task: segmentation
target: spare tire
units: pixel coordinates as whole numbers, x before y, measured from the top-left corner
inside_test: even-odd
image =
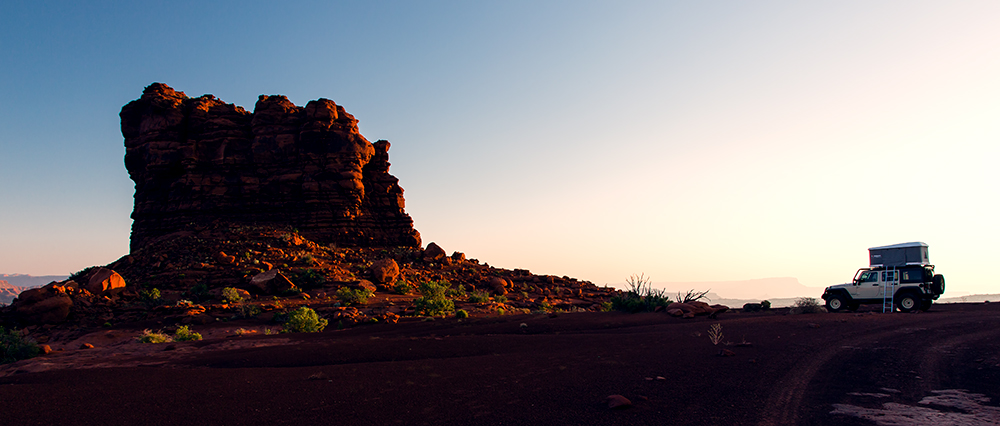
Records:
[[[945,290],[945,280],[942,274],[935,274],[933,278],[931,289],[934,294],[943,294]]]

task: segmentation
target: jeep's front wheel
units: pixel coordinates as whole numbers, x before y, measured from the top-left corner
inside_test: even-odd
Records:
[[[844,297],[838,294],[834,294],[829,297],[826,303],[826,308],[831,312],[839,312],[843,310],[847,307],[847,303]]]
[[[897,297],[896,303],[897,307],[901,312],[908,313],[918,309],[922,302],[918,297],[911,293],[905,293]]]

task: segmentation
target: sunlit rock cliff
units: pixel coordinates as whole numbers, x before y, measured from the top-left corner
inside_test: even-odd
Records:
[[[290,225],[312,239],[321,242],[357,246],[420,246],[420,237],[404,208],[403,191],[396,178],[389,174],[388,151],[390,143],[383,140],[372,143],[359,133],[356,119],[328,98],[311,101],[304,107],[296,106],[283,96],[260,96],[252,113],[209,95],[192,98],[159,82],[147,87],[140,98],[125,105],[120,114],[126,150],[125,165],[135,185],[131,248],[133,252],[156,240],[196,226],[220,222]]]

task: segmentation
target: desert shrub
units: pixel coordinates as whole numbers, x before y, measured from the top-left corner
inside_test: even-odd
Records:
[[[664,307],[668,306],[671,302],[665,291],[652,288],[650,279],[641,274],[638,276],[632,275],[626,282],[627,289],[619,294],[611,298],[611,309],[632,313],[643,312],[651,312],[660,306]]]
[[[454,301],[447,299],[447,292],[450,284],[446,281],[429,281],[420,284],[418,289],[422,296],[414,301],[415,310],[423,315],[442,315],[448,312],[454,311]]]
[[[12,363],[19,360],[31,358],[37,356],[40,351],[39,346],[33,341],[24,337],[21,333],[15,330],[6,330],[0,325],[0,364]]]
[[[508,302],[508,298],[504,295],[498,295],[493,297],[493,300],[497,303],[499,303],[504,304]]]
[[[764,310],[769,310],[771,307],[771,302],[767,300],[765,300],[761,302],[761,309]]]
[[[322,287],[326,282],[325,276],[316,270],[309,268],[292,273],[290,279],[297,286],[307,289],[312,289]],[[307,255],[308,260],[313,258],[309,255]],[[306,262],[312,264],[312,259]]]
[[[174,335],[173,340],[176,341],[193,341],[202,340],[202,335],[196,332],[190,330],[188,326],[184,325],[177,328]]]
[[[367,289],[354,289],[343,287],[336,292],[336,295],[342,304],[347,305],[359,305],[367,303],[368,298],[373,295],[372,291]]]
[[[703,298],[706,298],[706,296],[710,290],[707,290],[702,292],[698,292],[692,289],[688,291],[684,294],[678,293],[675,300],[679,303],[687,303],[695,301],[698,301]]]
[[[171,342],[173,339],[168,335],[164,333],[160,332],[154,332],[146,328],[138,338],[139,343],[162,343]]]
[[[243,299],[236,288],[230,287],[226,287],[222,289],[221,295],[224,301],[228,303],[236,303],[242,301]]]
[[[393,293],[403,295],[409,294],[411,289],[409,285],[405,280],[399,280],[395,282],[392,288]]]
[[[206,284],[200,283],[190,288],[188,291],[189,296],[193,301],[198,302],[205,300],[209,298],[208,288]]]
[[[140,299],[143,303],[149,307],[159,306],[162,302],[160,289],[154,288],[147,290],[141,290],[139,294]]]
[[[468,297],[468,301],[474,303],[485,303],[489,302],[490,297],[486,291],[482,290],[477,290],[470,293]]]
[[[505,315],[505,310],[501,308],[497,309],[497,313],[500,317],[501,316]]]
[[[794,314],[801,314],[820,313],[824,312],[824,308],[820,306],[814,298],[803,297],[797,299],[789,313]]]
[[[258,305],[247,303],[244,302],[239,304],[239,316],[242,318],[250,318],[255,317],[261,313],[262,311],[261,307]]]
[[[328,325],[328,321],[319,317],[315,311],[307,307],[302,307],[297,310],[290,313],[284,324],[284,332],[320,332]]]
[[[469,313],[462,309],[460,309],[456,311],[456,318],[463,319],[467,318],[469,317]]]
[[[463,285],[459,284],[458,286],[448,288],[446,292],[446,297],[459,298],[467,296],[467,292]],[[448,284],[448,281],[442,281],[442,283]]]

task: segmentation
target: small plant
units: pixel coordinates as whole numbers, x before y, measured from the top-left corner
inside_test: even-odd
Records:
[[[297,286],[308,289],[313,289],[321,287],[326,283],[326,279],[324,275],[318,271],[312,268],[301,270],[292,274],[291,279]],[[307,255],[304,259],[308,258],[307,263],[311,264],[315,263],[311,255]]]
[[[486,291],[482,290],[476,290],[469,294],[468,301],[474,303],[485,303],[489,302],[490,297]]]
[[[252,304],[244,302],[239,304],[239,313],[240,317],[245,318],[251,318],[259,315],[262,311],[259,305]]]
[[[200,283],[190,288],[188,292],[192,300],[196,302],[206,300],[210,297],[209,296],[207,285],[203,283]]]
[[[241,336],[249,334],[253,334],[257,332],[256,330],[247,329],[241,328],[239,328],[234,331],[236,335]]]
[[[720,323],[716,323],[711,325],[708,331],[708,336],[713,345],[718,345],[721,341],[723,337],[722,329],[722,325]]]
[[[789,313],[792,314],[801,314],[820,313],[824,312],[824,308],[822,308],[814,298],[802,297],[803,298],[798,298]]]
[[[612,310],[613,308],[613,303],[611,302],[602,302],[600,305],[600,310],[603,312],[608,312]]]
[[[307,307],[302,307],[297,310],[290,313],[284,324],[284,332],[320,332],[328,325],[328,321],[319,317],[315,311]]]
[[[139,295],[140,299],[146,306],[151,307],[157,306],[161,304],[161,294],[160,290],[156,288],[153,288],[149,290],[141,290]]]
[[[269,328],[265,328],[263,334],[266,335],[273,335],[277,332]]]
[[[174,335],[173,340],[178,342],[183,341],[195,341],[202,340],[202,335],[196,332],[191,331],[188,326],[184,325],[177,328]]]
[[[771,302],[767,300],[765,300],[761,302],[761,309],[764,310],[769,310],[771,307]]]
[[[0,325],[0,364],[12,363],[19,360],[31,358],[37,356],[40,351],[39,346],[33,341],[24,337],[21,333],[15,330],[6,330]]]
[[[454,311],[454,302],[448,299],[446,295],[450,284],[446,281],[429,281],[420,284],[419,289],[422,296],[414,301],[414,305],[417,311],[422,315],[429,315],[431,316],[442,315],[448,312]]]
[[[461,309],[456,311],[456,318],[460,319],[464,319],[469,317],[469,313],[466,311]]]
[[[149,329],[145,329],[142,333],[138,338],[139,343],[162,343],[171,342],[172,338],[168,335],[164,333],[160,332],[154,332]]]
[[[497,309],[497,313],[500,317],[501,316],[505,315],[505,310],[501,308],[499,308]]]
[[[341,287],[335,294],[342,304],[347,305],[362,305],[367,303],[368,298],[373,295],[372,291],[368,289],[353,289],[345,287]]]
[[[465,297],[467,294],[467,292],[463,285],[460,284],[456,286],[447,290],[446,294],[448,297],[457,298]],[[447,281],[443,281],[443,282],[447,284]]]
[[[498,295],[493,297],[494,302],[502,304],[506,304],[508,302],[508,298],[504,295]]]
[[[243,298],[235,287],[227,287],[222,289],[221,295],[223,300],[227,303],[235,303],[242,302]]]
[[[693,289],[688,291],[684,294],[678,293],[675,300],[679,303],[687,303],[699,300],[706,297],[710,290],[708,290],[701,292],[697,292]]]
[[[411,289],[409,285],[405,280],[399,280],[395,282],[392,288],[393,293],[401,295],[405,295],[409,294]]]

